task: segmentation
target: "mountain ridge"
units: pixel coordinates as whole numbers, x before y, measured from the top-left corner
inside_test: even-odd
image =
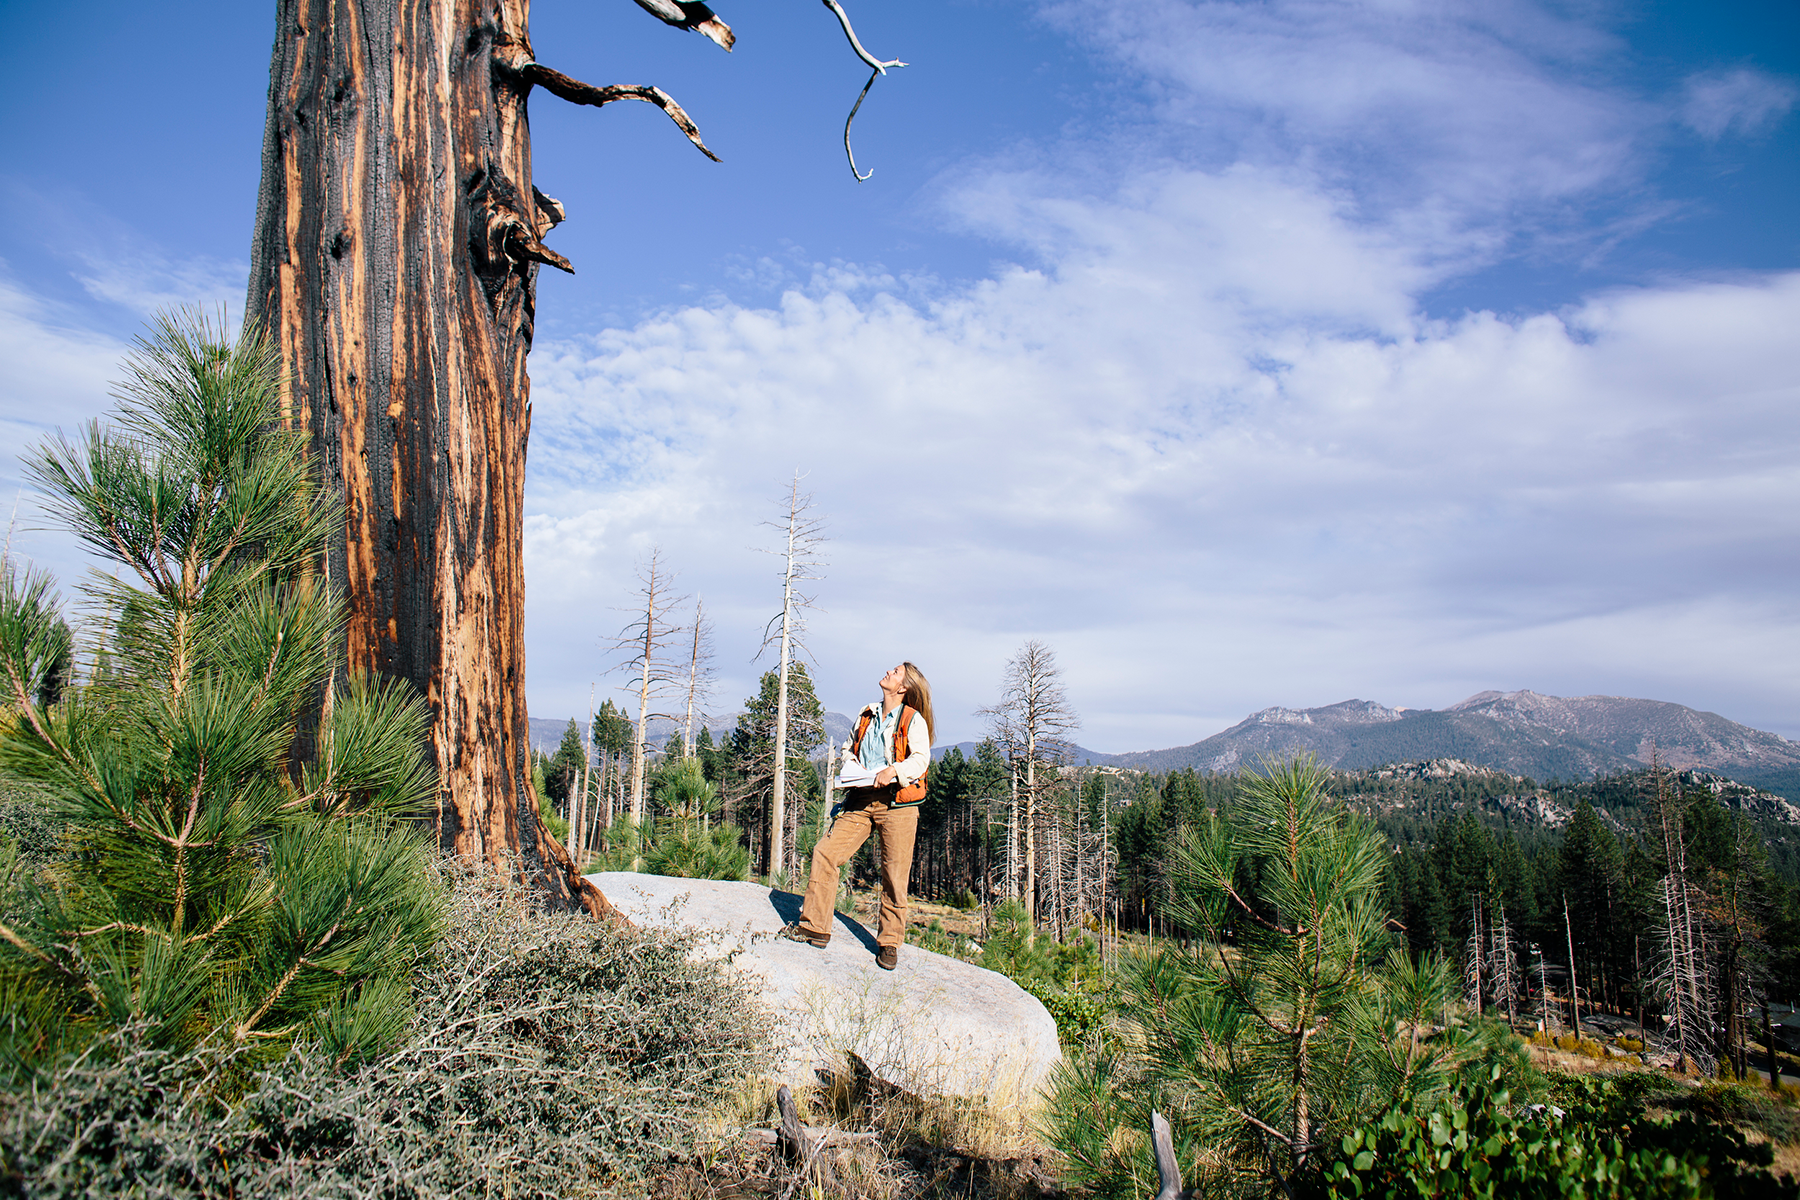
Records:
[[[1511,692],[1483,691],[1443,710],[1392,708],[1359,698],[1307,710],[1273,706],[1251,714],[1237,725],[1187,746],[1093,757],[1094,763],[1161,772],[1189,768],[1223,773],[1254,763],[1259,756],[1311,752],[1328,766],[1361,770],[1394,762],[1453,759],[1541,781],[1556,778],[1576,780],[1649,765],[1652,753],[1667,767],[1711,770],[1793,800],[1800,800],[1800,743],[1677,703],[1616,696],[1554,697],[1524,689]]]

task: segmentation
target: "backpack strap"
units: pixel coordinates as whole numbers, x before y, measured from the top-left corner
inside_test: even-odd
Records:
[[[850,747],[850,752],[853,757],[859,757],[861,741],[871,721],[871,715],[866,708],[861,714]]]

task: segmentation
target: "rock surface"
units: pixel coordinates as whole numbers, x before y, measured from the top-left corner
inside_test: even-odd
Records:
[[[840,912],[827,948],[779,939],[776,932],[799,915],[801,897],[756,884],[610,872],[587,876],[615,906],[638,925],[697,928],[715,934],[711,950],[763,981],[765,998],[783,1023],[778,1079],[796,1087],[818,1083],[816,1070],[843,1070],[845,1051],[854,1052],[878,1077],[918,1095],[983,1096],[996,1105],[1030,1104],[1060,1054],[1055,1023],[1041,1003],[1003,975],[912,946],[901,949],[898,968],[890,973],[875,966],[875,933]]]

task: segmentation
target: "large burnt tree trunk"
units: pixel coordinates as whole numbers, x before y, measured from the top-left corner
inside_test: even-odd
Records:
[[[539,262],[568,267],[540,241],[563,213],[533,187],[526,101],[534,83],[578,104],[633,98],[657,102],[699,143],[684,113],[655,88],[590,88],[535,63],[527,32],[527,0],[279,0],[246,324],[277,339],[285,368],[284,412],[311,430],[326,484],[341,489],[346,515],[343,535],[328,549],[327,570],[348,599],[347,664],[413,682],[430,703],[440,788],[433,823],[443,850],[496,863],[518,862],[527,877],[561,902],[604,913],[609,907],[543,826],[529,774],[523,619],[522,514],[530,403],[526,359],[533,335],[535,278]],[[701,5],[639,0],[659,16],[727,43],[730,36]]]

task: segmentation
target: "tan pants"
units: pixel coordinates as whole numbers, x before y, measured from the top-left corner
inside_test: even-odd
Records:
[[[887,800],[894,788],[854,789],[829,830],[814,849],[809,879],[799,923],[804,931],[816,937],[830,938],[841,866],[851,859],[875,829],[882,835],[881,894],[878,941],[880,947],[899,947],[905,943],[909,881],[920,806],[890,808]]]

